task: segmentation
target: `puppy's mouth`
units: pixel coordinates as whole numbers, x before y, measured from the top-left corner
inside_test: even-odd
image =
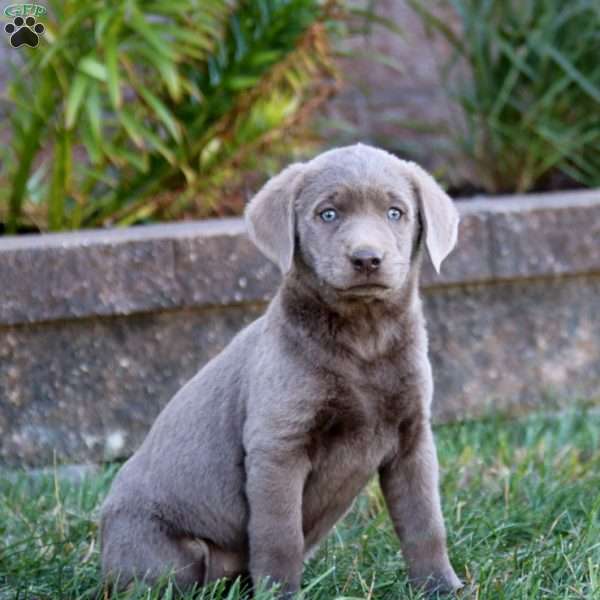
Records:
[[[340,293],[346,295],[368,296],[381,294],[383,292],[388,291],[390,287],[382,284],[374,283],[365,283],[346,287],[344,288],[334,288]]]

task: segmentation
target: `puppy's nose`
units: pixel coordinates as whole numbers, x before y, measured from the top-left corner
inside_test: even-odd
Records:
[[[372,248],[363,248],[365,247],[354,250],[350,256],[350,260],[355,270],[362,273],[370,273],[375,271],[380,267],[383,257],[382,253]]]

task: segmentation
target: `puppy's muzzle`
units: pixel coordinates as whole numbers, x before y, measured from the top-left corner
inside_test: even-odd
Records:
[[[354,270],[360,273],[367,274],[373,273],[379,269],[383,260],[383,253],[372,247],[362,247],[355,250],[349,255],[349,259],[353,266]]]

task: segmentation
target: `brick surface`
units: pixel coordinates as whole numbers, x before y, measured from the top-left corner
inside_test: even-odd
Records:
[[[270,298],[279,281],[278,269],[264,258],[246,237],[242,220],[234,218],[219,220],[115,230],[0,238],[0,325],[6,325],[60,319],[129,314],[164,309],[183,308],[265,301]],[[458,246],[443,265],[442,274],[437,276],[427,262],[422,279],[423,287],[473,283],[492,280],[599,272],[600,265],[600,190],[563,194],[559,193],[457,202],[462,216]]]

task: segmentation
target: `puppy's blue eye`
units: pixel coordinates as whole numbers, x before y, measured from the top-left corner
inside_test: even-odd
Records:
[[[324,209],[320,214],[321,219],[325,222],[331,222],[337,219],[338,215],[337,211],[334,209]]]
[[[387,215],[389,219],[395,221],[400,220],[403,214],[401,210],[395,207],[390,207],[387,212]]]

